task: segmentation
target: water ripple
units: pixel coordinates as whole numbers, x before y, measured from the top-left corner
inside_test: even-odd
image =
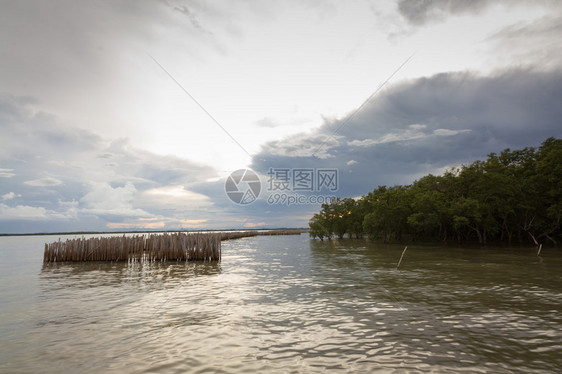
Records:
[[[252,372],[307,373],[334,372],[458,372],[462,373],[559,372],[562,353],[560,306],[562,302],[562,279],[556,275],[562,263],[562,256],[539,263],[525,252],[475,251],[422,247],[410,247],[400,271],[394,269],[402,247],[366,245],[363,241],[310,242],[305,235],[294,237],[255,237],[224,243],[222,264],[184,263],[52,264],[44,266],[38,263],[36,281],[23,290],[30,295],[17,297],[7,289],[2,290],[7,297],[0,310],[2,345],[0,371],[14,373],[122,373],[229,373]],[[22,299],[27,307],[21,312]]]

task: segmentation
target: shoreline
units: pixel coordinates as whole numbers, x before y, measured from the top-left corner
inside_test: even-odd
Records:
[[[205,232],[249,232],[272,231],[297,231],[308,232],[309,228],[267,228],[239,229],[232,228],[234,229],[202,229],[192,230],[188,229],[168,230],[142,230],[120,231],[84,231],[62,232],[42,233],[44,232],[34,233],[0,233],[0,237],[25,236],[40,236],[63,235],[91,235],[122,234],[131,234],[150,233],[154,234],[159,233],[167,233],[188,232],[192,233]]]

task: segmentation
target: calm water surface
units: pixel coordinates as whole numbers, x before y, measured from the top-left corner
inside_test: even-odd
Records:
[[[533,249],[463,249],[409,245],[400,270],[394,269],[404,247],[377,245],[362,241],[317,242],[304,235],[294,236],[253,237],[223,243],[223,263],[154,263],[142,264],[112,263],[42,264],[43,244],[59,237],[0,237],[0,373],[236,373],[379,372],[562,373],[562,251],[546,248],[538,258]]]

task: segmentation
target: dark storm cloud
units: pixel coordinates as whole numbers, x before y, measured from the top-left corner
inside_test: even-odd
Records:
[[[406,184],[428,173],[440,172],[443,168],[485,158],[488,153],[497,152],[509,147],[513,149],[538,145],[549,136],[562,137],[562,76],[561,72],[539,72],[531,70],[512,70],[494,76],[484,77],[468,73],[439,74],[432,77],[418,79],[388,89],[368,104],[342,128],[341,124],[347,119],[327,123],[314,133],[297,135],[282,141],[267,143],[253,160],[253,168],[265,173],[268,168],[327,167],[338,168],[340,173],[340,195],[354,196],[366,193],[378,185]],[[310,147],[296,150],[300,144],[318,143],[318,139],[326,139],[339,128],[338,135],[322,148],[327,157],[314,157]]]

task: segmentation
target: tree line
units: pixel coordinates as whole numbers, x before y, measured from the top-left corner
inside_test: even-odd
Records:
[[[309,222],[310,234],[313,238],[354,237],[360,238],[366,236],[386,242],[397,240],[421,240],[490,243],[488,242],[521,243],[550,243],[557,245],[562,238],[561,222],[562,212],[562,140],[551,137],[544,141],[538,149],[529,147],[519,150],[506,149],[499,154],[490,153],[485,161],[476,161],[471,164],[451,169],[439,176],[429,174],[409,185],[397,185],[392,187],[380,186],[361,198],[338,198],[329,203],[323,204],[320,212],[313,215]]]

